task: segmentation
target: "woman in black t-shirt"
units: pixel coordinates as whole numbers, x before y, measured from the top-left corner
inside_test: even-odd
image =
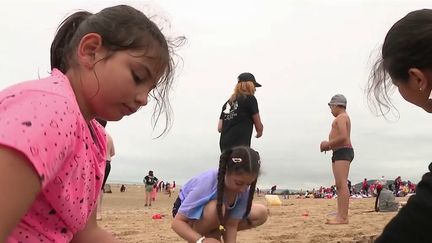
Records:
[[[256,136],[258,138],[262,136],[263,130],[263,125],[259,113],[258,104],[254,94],[257,87],[261,87],[260,83],[257,83],[254,76],[250,73],[243,73],[238,76],[238,82],[233,93],[228,101],[224,103],[219,119],[218,130],[221,134],[219,143],[221,151],[236,146],[243,145],[250,146],[253,127],[254,126],[257,133]]]

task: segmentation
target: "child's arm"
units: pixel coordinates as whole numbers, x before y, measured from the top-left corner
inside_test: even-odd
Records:
[[[77,233],[73,238],[71,242],[72,243],[91,243],[95,242],[112,243],[117,243],[121,242],[116,239],[109,233],[98,226],[96,220],[96,214],[97,210],[95,208],[85,228]]]
[[[19,222],[33,202],[41,189],[41,183],[37,174],[26,157],[15,150],[0,146],[0,194],[2,195],[0,198],[0,242],[5,242],[8,236]]]
[[[225,226],[225,230],[226,230],[223,236],[224,240],[224,243],[235,243],[238,229],[238,225],[239,225],[240,221],[239,219],[229,218],[226,223]]]
[[[188,242],[192,243],[196,243],[197,241],[203,237],[203,236],[194,230],[189,223],[192,221],[185,216],[178,212],[172,222],[171,227],[177,234]],[[206,238],[201,242],[206,243],[220,243],[220,241],[216,239],[212,238],[208,237],[210,238]]]
[[[171,224],[171,228],[181,237],[187,241],[190,242],[196,242],[203,236],[199,234],[199,233],[192,229],[192,228],[189,223],[190,220],[185,216],[180,213],[177,213]]]

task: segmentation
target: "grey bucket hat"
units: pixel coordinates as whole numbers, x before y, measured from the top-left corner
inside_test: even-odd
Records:
[[[337,94],[333,96],[328,104],[329,105],[340,105],[346,107],[347,105],[347,100],[344,95],[341,94]]]

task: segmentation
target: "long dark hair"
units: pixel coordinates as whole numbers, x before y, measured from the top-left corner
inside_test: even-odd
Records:
[[[219,162],[218,178],[217,193],[217,213],[220,224],[220,229],[223,229],[225,220],[222,207],[223,203],[223,199],[225,184],[225,176],[226,172],[241,172],[253,174],[257,175],[257,179],[258,177],[261,163],[259,154],[254,150],[246,146],[240,146],[229,149],[222,152]],[[249,188],[249,193],[248,202],[247,206],[246,211],[242,217],[246,219],[250,212],[256,186],[257,180],[256,178],[251,184]],[[239,157],[242,161],[240,162],[236,162]],[[250,223],[249,219],[247,223]]]
[[[156,24],[140,11],[125,4],[106,8],[95,14],[85,11],[76,12],[65,19],[58,28],[57,33],[51,45],[51,68],[56,68],[65,73],[74,65],[76,65],[74,55],[77,47],[82,37],[89,33],[98,33],[102,38],[102,44],[109,52],[107,59],[116,51],[129,50],[148,50],[156,43],[160,46],[161,52],[159,57],[160,70],[163,74],[156,86],[149,95],[156,101],[152,118],[154,129],[162,113],[165,114],[165,127],[161,135],[167,132],[171,127],[171,107],[169,101],[169,93],[173,81],[175,68],[177,64],[174,60],[175,52],[175,48],[180,46],[185,42],[185,37],[178,37],[172,40],[167,40]]]
[[[371,72],[367,88],[367,97],[371,108],[378,108],[380,114],[385,115],[394,107],[389,96],[394,89],[394,82],[407,82],[409,77],[408,70],[411,68],[426,69],[432,67],[432,9],[424,9],[411,12],[397,22],[391,27],[386,36],[381,51],[381,55],[375,63]]]

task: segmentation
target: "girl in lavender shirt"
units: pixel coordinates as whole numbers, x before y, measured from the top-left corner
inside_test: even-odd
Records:
[[[207,171],[189,180],[182,188],[178,198],[174,204],[173,211],[174,219],[172,223],[173,230],[181,237],[189,242],[220,242],[221,236],[225,243],[236,242],[237,231],[253,228],[263,224],[267,219],[268,213],[267,209],[264,205],[254,204],[252,202],[260,168],[260,158],[258,152],[246,146],[241,146],[226,150],[220,155],[219,168]]]

